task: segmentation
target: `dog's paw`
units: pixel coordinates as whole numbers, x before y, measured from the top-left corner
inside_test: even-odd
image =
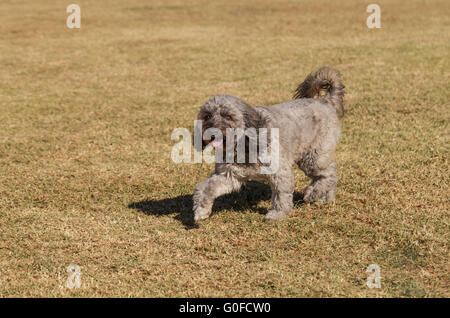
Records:
[[[273,210],[269,210],[267,214],[265,216],[265,220],[272,221],[276,221],[284,219],[288,216],[287,214],[280,211]]]
[[[206,219],[210,216],[211,212],[211,210],[210,209],[202,208],[197,208],[194,213],[194,221],[196,222],[201,221]]]
[[[320,190],[316,187],[308,187],[305,193],[303,200],[306,202],[330,202],[334,201],[335,195],[335,190],[331,190],[327,191],[325,190]]]

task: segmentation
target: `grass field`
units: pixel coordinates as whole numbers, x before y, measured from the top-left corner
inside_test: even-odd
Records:
[[[447,0],[377,1],[381,8],[381,29],[366,28],[367,5],[375,1],[200,1],[76,0],[81,8],[81,29],[66,28],[66,6],[72,2],[44,0],[1,0],[0,11],[0,296],[77,297],[142,297],[236,297],[415,297],[450,296],[449,227],[450,5]],[[269,206],[270,188],[254,183],[239,193],[218,199],[212,217],[195,228],[188,225],[193,187],[213,170],[210,164],[176,164],[171,161],[171,132],[178,127],[192,128],[200,106],[212,95],[226,93],[240,97],[253,105],[269,105],[288,100],[299,81],[323,64],[340,69],[346,89],[346,115],[342,121],[343,137],[337,151],[340,179],[335,204],[304,204],[300,198],[309,180],[296,168],[295,209],[289,219],[276,223],[263,222],[263,215]],[[81,289],[66,288],[68,264],[78,264],[81,269]],[[381,289],[366,287],[368,264],[378,264],[381,269]]]

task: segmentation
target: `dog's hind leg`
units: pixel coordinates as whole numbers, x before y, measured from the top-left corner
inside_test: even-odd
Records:
[[[279,171],[271,177],[269,181],[271,186],[272,194],[271,200],[272,206],[271,210],[269,210],[265,217],[266,220],[274,221],[286,218],[291,212],[293,205],[294,179],[294,175],[291,168],[286,166],[285,168],[280,167]]]
[[[305,202],[324,201],[329,202],[334,201],[338,181],[337,166],[335,160],[330,160],[329,156],[323,155],[324,156],[319,156],[313,161],[313,165],[306,168],[304,162],[299,163],[299,167],[313,180],[307,188],[305,192],[304,199]]]
[[[213,203],[216,198],[220,196],[240,189],[241,183],[235,178],[220,174],[212,174],[209,178],[205,179],[196,186],[193,197],[193,204],[194,218],[195,222],[208,218],[211,213]]]

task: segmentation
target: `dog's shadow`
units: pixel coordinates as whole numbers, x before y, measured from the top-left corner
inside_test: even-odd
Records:
[[[172,198],[168,198],[160,200],[146,200],[138,202],[133,202],[128,205],[128,208],[135,209],[148,215],[164,216],[178,213],[175,219],[179,220],[187,229],[197,228],[193,218],[193,204],[192,195],[182,195]],[[240,191],[222,196],[216,199],[213,205],[212,214],[218,211],[225,210],[232,210],[237,211],[249,209],[254,210],[261,214],[267,214],[266,208],[257,207],[258,202],[265,200],[270,200],[271,196],[271,190],[269,186],[265,184],[251,181],[245,184]],[[294,191],[294,205],[300,205],[304,204],[303,195]]]

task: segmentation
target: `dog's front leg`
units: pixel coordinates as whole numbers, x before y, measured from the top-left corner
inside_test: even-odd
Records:
[[[193,202],[194,218],[195,222],[208,218],[211,213],[213,203],[216,198],[220,196],[240,189],[241,183],[236,179],[232,177],[228,177],[224,175],[218,174],[212,174],[209,178],[205,179],[196,186],[193,197]]]
[[[265,217],[266,220],[275,221],[286,218],[290,214],[293,207],[294,178],[291,168],[287,167],[284,169],[280,169],[276,174],[271,177],[270,181],[272,193],[271,201],[272,205],[272,209],[268,211]]]

